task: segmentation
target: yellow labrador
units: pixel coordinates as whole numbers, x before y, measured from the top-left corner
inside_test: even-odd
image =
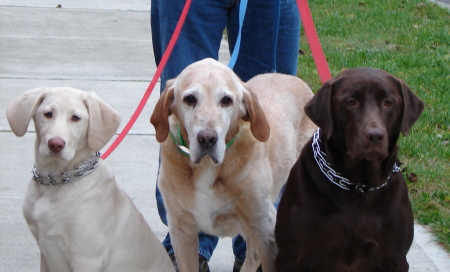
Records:
[[[156,138],[161,144],[162,159],[159,178],[159,185],[168,213],[169,228],[176,257],[180,271],[198,271],[197,252],[197,232],[201,230],[207,233],[220,236],[233,236],[239,233],[245,237],[247,244],[247,256],[241,271],[255,272],[261,261],[264,272],[274,271],[273,261],[276,253],[274,234],[276,211],[273,204],[304,144],[317,128],[304,114],[303,107],[313,95],[308,86],[296,77],[278,74],[266,74],[257,76],[245,84],[226,66],[212,59],[205,59],[189,66],[176,78],[167,82],[167,86],[156,105],[150,120],[156,130]]]
[[[28,224],[39,246],[41,253],[41,271],[54,271],[58,272],[71,271],[173,271],[172,264],[161,244],[129,197],[116,183],[112,169],[96,155],[96,151],[102,148],[114,134],[120,124],[120,115],[96,95],[68,87],[58,88],[46,88],[42,87],[25,92],[11,103],[7,109],[7,117],[14,133],[18,136],[22,136],[26,133],[29,122],[33,118],[36,130],[34,177],[28,185],[23,211]]]

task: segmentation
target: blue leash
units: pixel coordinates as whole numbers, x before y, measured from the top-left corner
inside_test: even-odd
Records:
[[[237,39],[235,45],[230,61],[228,65],[229,68],[233,69],[236,63],[240,49],[242,32],[242,28],[245,15],[248,2],[248,0],[241,0],[239,10],[239,29]]]
[[[239,54],[241,42],[242,34],[242,29],[248,2],[248,0],[241,0],[239,10],[239,29],[237,38],[233,52],[230,61],[228,65],[229,68],[233,69],[236,63]],[[278,36],[278,32],[280,16],[280,1],[274,1],[275,6],[274,7],[274,11],[276,23],[274,27],[274,33],[276,34],[274,37],[274,43],[275,49],[273,53],[273,67],[271,72],[276,72],[277,68],[276,61],[276,51]]]

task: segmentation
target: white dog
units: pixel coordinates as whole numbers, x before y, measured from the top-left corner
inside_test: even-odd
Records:
[[[96,95],[68,87],[58,88],[46,88],[42,87],[25,92],[10,104],[7,109],[7,116],[13,132],[18,136],[22,136],[26,133],[29,122],[33,118],[36,130],[35,163],[33,170],[33,178],[29,184],[23,209],[24,215],[41,251],[41,271],[52,271],[56,272],[73,271],[89,272],[98,271],[173,271],[173,267],[163,247],[129,197],[116,183],[112,169],[98,157],[96,151],[102,148],[114,134],[120,124],[120,115]]]
[[[274,272],[274,258],[276,254],[274,235],[276,212],[273,204],[288,176],[291,168],[297,159],[304,144],[317,128],[304,113],[303,107],[313,94],[307,85],[297,77],[279,74],[260,74],[245,84],[226,66],[212,59],[205,59],[189,66],[176,78],[167,82],[167,86],[156,105],[150,121],[156,128],[156,138],[161,144],[161,154],[162,158],[159,179],[159,185],[167,211],[170,232],[176,258],[180,271],[198,272],[197,235],[199,230],[218,236],[233,236],[239,233],[245,237],[247,244],[247,254],[241,272],[255,272],[261,261],[263,272]]]

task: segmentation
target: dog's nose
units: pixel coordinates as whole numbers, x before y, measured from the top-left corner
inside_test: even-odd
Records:
[[[56,153],[59,152],[64,149],[65,145],[65,141],[63,139],[57,137],[50,139],[48,142],[48,146],[51,151]]]
[[[383,141],[385,137],[385,134],[382,129],[378,128],[369,128],[366,130],[365,137],[366,141],[374,145],[376,145]]]
[[[216,133],[212,131],[208,131],[204,130],[205,131],[200,131],[197,136],[197,139],[200,145],[205,148],[209,148],[213,147],[216,143],[218,138]]]

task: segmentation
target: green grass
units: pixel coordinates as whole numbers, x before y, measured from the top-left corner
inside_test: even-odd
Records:
[[[425,0],[315,0],[309,2],[317,31],[333,77],[338,75],[341,69],[365,66],[383,69],[397,77],[403,79],[416,94],[425,101],[426,106],[424,112],[407,137],[401,137],[399,143],[403,172],[408,183],[415,219],[421,224],[430,226],[441,244],[450,252],[450,97],[450,11]],[[321,85],[313,59],[306,38],[302,32],[301,47],[305,54],[299,56],[299,76],[309,84],[315,92]],[[413,173],[419,178],[416,182],[409,181],[408,176]]]

